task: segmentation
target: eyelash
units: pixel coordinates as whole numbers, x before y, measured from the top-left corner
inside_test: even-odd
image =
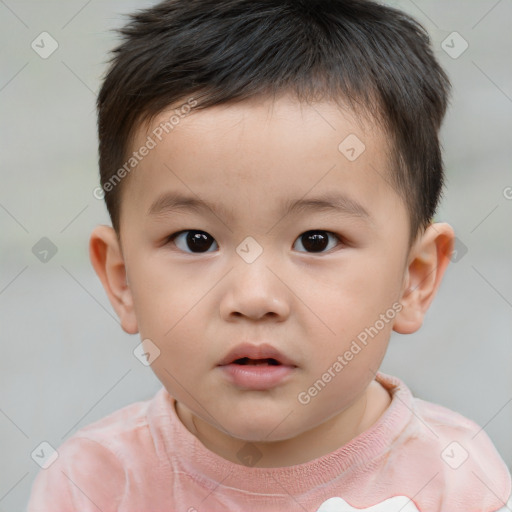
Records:
[[[345,245],[344,240],[341,236],[328,230],[317,229],[315,230],[309,230],[301,234],[296,240],[300,240],[305,234],[325,233],[332,236],[337,239],[338,243],[335,247],[337,247],[341,245]],[[166,245],[172,242],[179,236],[186,233],[200,233],[206,235],[212,239],[216,243],[214,238],[210,235],[204,231],[193,229],[188,230],[183,230],[175,233],[166,237],[165,241],[165,245]],[[308,254],[324,254],[328,253],[333,252],[333,248],[326,251],[311,252],[305,251],[298,251],[300,252],[304,252]],[[206,254],[213,251],[196,252],[182,251],[189,254]]]

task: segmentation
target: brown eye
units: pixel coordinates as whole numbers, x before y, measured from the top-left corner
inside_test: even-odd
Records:
[[[306,232],[299,236],[298,241],[300,241],[304,249],[308,252],[325,252],[326,247],[332,248],[338,245],[335,243],[329,247],[329,236],[333,236],[336,240],[340,240],[336,235],[328,231],[320,230],[312,230]]]
[[[170,236],[169,238],[169,242],[173,241],[178,248],[184,252],[199,253],[206,253],[215,241],[210,235],[203,231],[197,230],[185,230]]]

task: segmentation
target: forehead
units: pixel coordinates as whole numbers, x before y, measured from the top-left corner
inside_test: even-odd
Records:
[[[150,125],[138,128],[131,149],[136,151],[149,143],[152,147],[131,174],[126,199],[140,208],[140,214],[151,215],[178,199],[196,197],[196,203],[216,204],[226,212],[237,207],[253,208],[265,201],[276,208],[276,212],[291,211],[299,199],[307,200],[320,195],[335,200],[343,192],[344,206],[356,213],[371,213],[370,197],[389,187],[388,172],[388,142],[378,125],[369,118],[363,118],[333,102],[306,104],[286,95],[275,101],[254,100],[197,110],[180,108],[184,103],[165,110],[155,117]],[[165,199],[165,192],[170,192],[174,197]]]

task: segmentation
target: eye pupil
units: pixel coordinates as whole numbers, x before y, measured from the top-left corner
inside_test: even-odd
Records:
[[[187,246],[191,249],[197,249],[196,253],[197,252],[206,252],[212,244],[213,239],[206,234],[202,232],[193,231],[189,231],[187,237],[186,236]]]
[[[322,233],[317,231],[318,232],[309,232],[302,235],[304,248],[310,251],[315,252],[320,252],[324,250],[328,243],[328,237],[324,236]]]
[[[198,230],[184,230],[168,237],[169,243],[173,243],[177,248],[183,252],[188,252],[198,254],[208,252],[214,243],[216,245],[215,239],[206,232]],[[306,252],[315,253],[323,253],[329,247],[331,237],[338,241],[338,245],[342,245],[339,236],[329,231],[321,230],[310,230],[300,235],[298,239]]]

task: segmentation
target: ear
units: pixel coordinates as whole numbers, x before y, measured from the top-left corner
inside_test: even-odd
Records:
[[[129,334],[136,334],[138,330],[131,291],[127,282],[125,264],[119,241],[113,228],[105,225],[100,225],[93,230],[90,238],[89,247],[89,254],[91,262],[102,284],[115,311],[120,319],[123,330]]]
[[[409,334],[418,330],[422,325],[424,316],[437,292],[450,259],[454,246],[455,235],[451,226],[445,223],[434,223],[429,225],[423,234],[413,245],[410,251],[400,301],[403,307],[395,319],[393,329],[397,332],[403,334]]]

